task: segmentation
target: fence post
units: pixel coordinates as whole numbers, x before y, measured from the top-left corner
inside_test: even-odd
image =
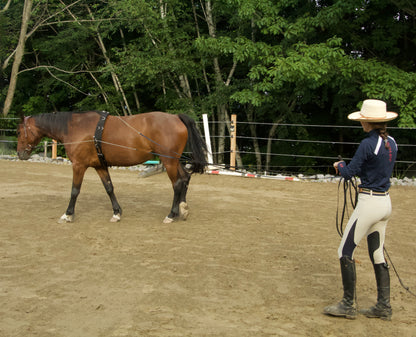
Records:
[[[235,170],[236,168],[235,164],[236,158],[236,132],[237,126],[236,122],[237,120],[237,116],[236,114],[232,114],[231,117],[231,123],[230,130],[231,136],[230,155],[230,170]]]
[[[208,164],[210,165],[213,164],[213,160],[212,153],[210,138],[210,134],[208,122],[208,118],[207,114],[204,114],[202,115],[203,119],[204,130],[205,140],[207,147],[208,152],[207,155]]]
[[[52,142],[52,159],[56,159],[57,157],[57,142],[56,140],[52,140],[53,144]]]
[[[48,142],[46,141],[44,141],[44,158],[47,158],[47,150]]]

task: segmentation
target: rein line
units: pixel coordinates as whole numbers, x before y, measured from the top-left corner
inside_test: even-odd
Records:
[[[161,148],[163,148],[177,156],[164,155],[159,153],[151,152],[153,155],[172,159],[185,160],[190,160],[191,158],[180,154],[174,151],[168,149],[142,133],[136,129],[124,120],[119,116],[115,116],[128,127],[134,131],[134,132],[143,137],[147,140],[155,144]],[[131,147],[113,143],[104,141],[101,139],[97,139],[93,138],[94,139],[74,142],[57,143],[64,146],[68,145],[84,143],[90,142],[104,144],[114,146],[125,149],[135,151],[139,149]]]
[[[357,185],[355,177],[350,180],[347,180],[341,177],[341,178],[338,184],[337,208],[336,217],[336,228],[338,233],[342,238],[343,234],[343,224],[346,213],[349,218],[348,200],[350,201],[350,205],[354,210],[357,204],[358,196],[358,192]],[[339,216],[339,205],[340,195],[339,191],[341,186],[341,182],[343,186],[343,202],[341,216]]]
[[[128,127],[134,131],[138,134],[146,139],[151,142],[157,145],[162,148],[166,148],[152,139],[148,137],[141,132],[136,129],[124,120],[119,116],[115,116],[121,121]],[[166,156],[164,157],[179,159],[181,158],[181,155],[178,153],[174,151],[167,149],[171,152],[180,157],[174,157]],[[163,156],[162,154],[161,156]]]
[[[133,147],[130,147],[105,141],[101,140],[100,143],[104,144],[118,147],[134,151],[138,151],[138,149]],[[60,142],[56,144],[62,146],[75,144],[86,143],[94,142],[94,140],[83,140],[85,141],[69,142],[62,143]],[[182,159],[180,158],[179,158],[171,156],[159,154],[159,153],[152,152],[150,153],[157,156],[164,157],[174,159]],[[41,146],[40,144],[33,148],[40,148]],[[52,144],[50,141],[48,144]]]
[[[162,149],[164,149],[168,152],[175,154],[173,155],[166,155],[154,152],[150,152],[151,154],[156,156],[185,161],[191,160],[191,157],[184,155],[184,153],[180,154],[175,151],[171,150],[160,144],[136,129],[124,120],[119,116],[113,116],[118,118],[122,122],[129,128],[142,137],[158,146]],[[68,145],[85,143],[92,142],[96,145],[103,144],[114,146],[125,149],[135,151],[139,149],[131,147],[113,143],[104,141],[101,139],[97,139],[94,134],[93,139],[89,140],[80,141],[74,142],[56,143],[59,145],[64,145],[62,146]],[[30,129],[30,127],[26,126],[26,122],[25,120],[24,125],[25,136],[27,137],[26,127],[33,133]],[[42,147],[38,145],[34,147],[30,145],[30,150]],[[103,131],[104,125],[97,124],[101,128],[101,132]]]

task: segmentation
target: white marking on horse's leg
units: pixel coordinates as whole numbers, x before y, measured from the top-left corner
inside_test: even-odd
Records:
[[[179,210],[180,216],[182,220],[186,220],[188,218],[189,212],[189,208],[187,203],[185,202],[181,202],[179,205]]]
[[[112,223],[118,222],[122,219],[121,218],[120,214],[113,214],[112,219],[111,217],[110,222],[114,222]]]
[[[168,224],[174,222],[174,219],[170,218],[166,216],[164,220],[163,221],[164,224]]]
[[[73,215],[67,215],[66,213],[62,215],[58,221],[58,223],[62,224],[65,223],[72,222],[73,220]]]

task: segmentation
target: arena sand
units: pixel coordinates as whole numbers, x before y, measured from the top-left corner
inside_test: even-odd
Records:
[[[393,318],[391,323],[361,316],[354,320],[338,319],[322,315],[323,307],[337,301],[343,296],[336,250],[340,239],[335,228],[335,215],[337,204],[337,183],[296,182],[207,175],[192,176],[188,197],[190,212],[188,220],[165,225],[161,222],[169,212],[172,200],[172,189],[165,173],[140,179],[135,171],[111,170],[115,191],[124,212],[120,223],[109,223],[112,213],[109,200],[94,170],[88,169],[77,204],[75,222],[63,225],[56,223],[67,207],[72,179],[72,166],[2,160],[0,167],[0,337],[78,337],[165,336],[416,336],[416,299],[403,289],[392,270],[391,283]],[[415,211],[416,187],[392,186],[391,193],[393,204],[393,215],[388,227],[386,246],[404,283],[416,293],[416,250]],[[356,253],[357,267],[357,296],[359,308],[374,304],[376,296],[375,278],[367,254],[366,242],[362,242]]]

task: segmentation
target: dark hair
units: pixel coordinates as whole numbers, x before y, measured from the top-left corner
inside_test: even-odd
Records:
[[[390,148],[390,145],[388,141],[388,137],[389,135],[387,131],[387,123],[385,122],[381,122],[377,123],[371,123],[375,126],[374,127],[373,129],[377,131],[379,135],[384,141],[385,148],[388,149]]]

